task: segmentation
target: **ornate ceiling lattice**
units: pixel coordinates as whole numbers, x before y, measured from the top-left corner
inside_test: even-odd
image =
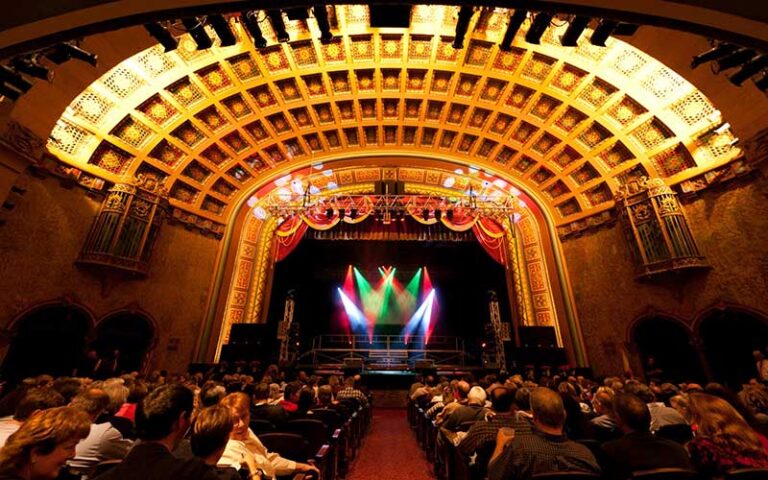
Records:
[[[487,10],[473,19],[465,50],[452,49],[456,7],[415,6],[411,29],[369,29],[367,6],[335,7],[338,36],[331,44],[320,44],[314,22],[288,22],[292,43],[277,44],[267,22],[262,25],[271,46],[258,51],[235,17],[230,20],[239,40],[238,45],[198,51],[188,35],[181,36],[179,50],[165,54],[159,45],[128,58],[90,86],[70,104],[54,128],[47,148],[62,161],[81,172],[81,182],[90,185],[123,181],[140,173],[165,179],[176,213],[225,224],[234,204],[263,180],[308,164],[355,156],[408,154],[463,163],[479,170],[495,170],[502,176],[540,194],[559,226],[604,213],[613,206],[613,194],[620,186],[640,176],[662,177],[667,184],[675,185],[730,162],[740,155],[732,134],[717,110],[698,89],[648,55],[621,41],[610,39],[607,47],[595,47],[584,41],[576,48],[561,47],[558,40],[565,27],[549,27],[540,46],[524,43],[525,24],[508,53],[497,48],[510,12],[504,9]],[[347,180],[331,171],[329,183],[341,188]]]

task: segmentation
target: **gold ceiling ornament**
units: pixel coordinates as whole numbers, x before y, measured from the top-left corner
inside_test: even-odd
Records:
[[[51,132],[48,150],[63,162],[82,171],[84,179],[96,177],[116,184],[140,174],[154,176],[168,186],[175,216],[188,215],[218,224],[226,224],[234,205],[260,185],[299,166],[359,156],[361,166],[377,155],[419,156],[440,159],[482,171],[497,171],[501,177],[540,194],[558,226],[606,214],[612,207],[619,187],[643,176],[662,178],[667,185],[674,185],[730,163],[742,154],[732,133],[713,104],[691,84],[647,54],[619,40],[610,39],[606,47],[595,47],[584,40],[578,48],[560,46],[559,38],[566,26],[548,28],[540,46],[524,43],[525,23],[508,53],[497,48],[509,10],[496,9],[471,26],[464,50],[451,48],[457,7],[417,6],[410,29],[370,29],[367,6],[337,6],[338,36],[329,44],[321,44],[313,22],[288,26],[294,42],[278,44],[270,28],[265,32],[271,46],[257,50],[236,18],[229,19],[240,41],[235,45],[199,51],[183,47],[191,42],[184,36],[178,51],[165,53],[159,44],[125,60],[87,88],[67,108]],[[347,184],[331,169],[330,180],[337,188]]]

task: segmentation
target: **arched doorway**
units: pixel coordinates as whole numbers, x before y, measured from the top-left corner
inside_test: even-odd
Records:
[[[146,355],[152,346],[152,342],[155,337],[155,329],[150,319],[141,313],[126,311],[111,314],[99,322],[96,328],[96,339],[93,345],[102,361],[112,364],[104,368],[117,375],[123,372],[139,371],[145,362]]]
[[[56,376],[71,375],[78,364],[86,343],[86,338],[92,326],[91,316],[83,308],[66,304],[50,304],[33,309],[15,321],[12,326],[13,334],[10,347],[2,365],[2,371],[5,378],[13,383],[27,377],[42,374],[48,374]]]
[[[741,310],[728,308],[723,310],[714,310],[705,315],[698,324],[698,331],[703,343],[705,355],[714,380],[736,388],[757,375],[755,364],[751,351],[758,350],[764,351],[768,342],[768,322],[757,315]]]
[[[647,367],[648,361],[652,356],[655,361],[655,368],[661,370],[656,375],[664,381],[702,381],[704,377],[697,353],[691,341],[691,335],[688,329],[672,318],[661,316],[654,316],[640,319],[632,330],[630,339],[632,343],[636,347],[645,370],[646,375],[650,374]]]

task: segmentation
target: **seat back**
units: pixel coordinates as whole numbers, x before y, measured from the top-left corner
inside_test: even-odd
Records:
[[[304,438],[309,444],[311,452],[316,452],[320,447],[328,442],[328,428],[322,421],[310,419],[297,419],[288,421],[283,428],[288,432],[297,434]]]
[[[318,408],[311,411],[313,416],[327,425],[330,431],[332,431],[342,426],[342,420],[340,415],[337,411],[327,408]]]
[[[725,480],[761,480],[768,479],[768,469],[737,469],[726,473]]]
[[[276,426],[269,421],[264,419],[255,419],[251,418],[249,425],[254,434],[258,436],[261,434],[274,432],[276,430]]]
[[[694,471],[680,468],[660,468],[654,469],[633,472],[632,479],[645,480],[695,480],[699,478],[698,473]]]
[[[111,470],[116,467],[122,463],[122,459],[117,459],[113,460],[107,460],[100,462],[94,466],[88,474],[89,478],[93,478],[105,473]]]
[[[470,421],[465,421],[460,424],[457,431],[466,432],[476,423],[476,420],[472,420]]]
[[[293,433],[269,433],[258,436],[258,438],[269,451],[278,453],[281,457],[300,462],[305,462],[313,457],[314,452],[311,449],[308,441],[304,439],[301,435]]]
[[[584,472],[552,472],[550,473],[544,473],[533,475],[531,478],[535,480],[594,480],[603,478],[599,474]]]
[[[681,444],[685,444],[693,438],[692,430],[690,426],[686,424],[675,424],[673,425],[667,425],[660,428],[656,431],[656,435],[659,437],[671,440]]]

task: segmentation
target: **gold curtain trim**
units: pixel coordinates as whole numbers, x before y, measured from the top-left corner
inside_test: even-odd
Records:
[[[503,228],[502,227],[502,231],[498,233],[492,232],[485,227],[482,221],[478,222],[476,222],[483,232],[490,237],[495,239],[499,239],[503,237],[505,233]]]

